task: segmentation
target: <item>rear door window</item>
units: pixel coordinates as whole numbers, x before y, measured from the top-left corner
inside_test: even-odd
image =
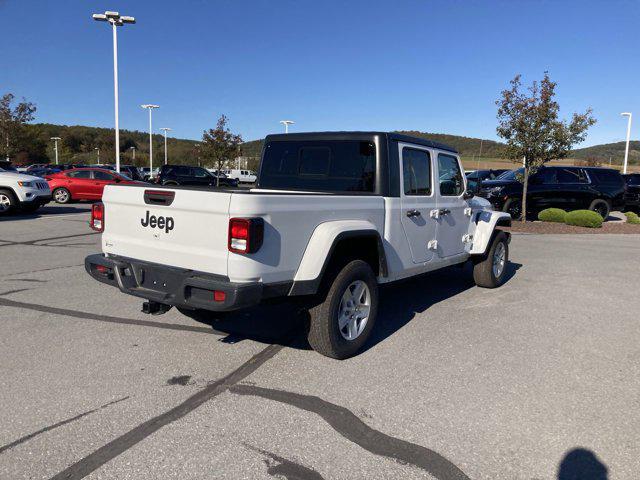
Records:
[[[403,179],[404,191],[405,196],[428,196],[432,194],[431,179],[431,170],[430,155],[428,151],[405,147],[402,151]]]
[[[67,176],[72,178],[83,179],[90,179],[91,177],[91,171],[89,170],[82,170],[78,171],[74,171],[67,173]]]
[[[585,174],[582,169],[574,168],[557,168],[556,171],[557,179],[559,184],[574,184],[587,183],[587,179]]]

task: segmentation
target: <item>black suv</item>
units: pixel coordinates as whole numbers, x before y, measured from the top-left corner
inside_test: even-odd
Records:
[[[156,183],[163,185],[184,185],[207,186],[217,186],[219,181],[219,186],[234,187],[238,187],[238,180],[229,178],[223,174],[215,175],[211,173],[203,167],[179,165],[163,165],[156,179]]]
[[[606,218],[613,208],[620,209],[624,207],[625,183],[620,173],[613,169],[590,167],[554,166],[550,167],[542,167],[533,175],[529,176],[527,202],[528,214],[536,214],[543,209],[554,207],[566,210],[589,209],[595,211]],[[503,174],[499,179],[484,181],[478,191],[478,195],[489,200],[495,208],[510,213],[513,218],[519,218],[521,214],[521,203],[523,184],[519,180],[523,174],[523,168]]]
[[[628,174],[622,175],[626,183],[625,200],[626,207],[637,212],[640,212],[640,173],[636,173],[632,174]]]

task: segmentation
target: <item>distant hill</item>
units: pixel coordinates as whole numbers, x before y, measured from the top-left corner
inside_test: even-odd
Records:
[[[608,163],[610,158],[612,159],[614,164],[620,164],[624,158],[626,142],[616,142],[618,143],[603,144],[574,150],[570,155],[571,158],[584,159],[592,158],[602,163]],[[640,164],[640,141],[630,141],[629,148],[629,164]]]
[[[476,138],[445,134],[420,132],[418,131],[398,131],[398,133],[424,138],[447,144],[457,149],[461,155],[470,157],[479,155],[482,141],[482,157],[500,158],[504,155],[505,145],[497,141]],[[247,142],[242,145],[243,155],[249,157],[258,157],[262,150],[263,140],[255,140]]]

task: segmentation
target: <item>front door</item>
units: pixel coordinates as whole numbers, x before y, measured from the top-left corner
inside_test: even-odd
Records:
[[[438,212],[437,227],[437,252],[442,259],[463,253],[465,249],[463,237],[468,231],[470,218],[466,215],[465,211],[468,207],[468,202],[464,199],[465,185],[464,176],[458,158],[452,154],[438,153],[437,161],[438,169],[438,189],[439,193],[437,205]]]
[[[428,262],[432,259],[434,252],[432,246],[436,236],[436,220],[431,217],[431,211],[436,208],[435,196],[433,190],[433,171],[431,157],[429,150],[400,143],[399,148],[399,156],[401,164],[401,201],[402,205],[401,214],[401,223],[409,245],[413,262],[417,264]]]

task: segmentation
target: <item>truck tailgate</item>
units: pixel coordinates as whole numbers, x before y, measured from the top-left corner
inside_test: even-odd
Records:
[[[102,199],[105,207],[105,225],[102,241],[102,252],[140,260],[227,276],[228,244],[227,237],[231,192],[215,190],[177,189],[158,188],[151,185],[147,186],[114,185],[105,187]]]

